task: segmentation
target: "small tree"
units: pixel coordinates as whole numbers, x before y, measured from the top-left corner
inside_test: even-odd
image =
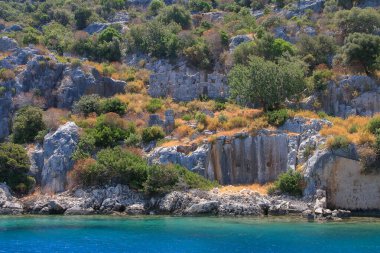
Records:
[[[6,182],[12,189],[18,193],[27,193],[35,183],[34,179],[28,176],[27,174],[29,170],[30,163],[25,149],[21,146],[16,144],[10,143],[2,143],[0,146],[0,182]]]
[[[241,103],[250,104],[260,103],[265,110],[273,109],[279,106],[286,98],[290,98],[295,95],[304,90],[305,87],[303,66],[299,63],[290,61],[289,62],[281,61],[277,64],[258,57],[251,57],[247,65],[241,65],[239,64],[232,68],[228,76],[229,84],[231,91],[231,96],[241,102]]]
[[[356,62],[362,65],[366,73],[369,74],[376,68],[377,63],[377,59],[380,55],[380,36],[373,35],[360,33],[353,33],[346,38],[345,43],[342,49],[344,57],[345,63],[349,64],[353,64]]]
[[[160,20],[166,24],[168,24],[172,22],[174,22],[178,24],[184,29],[190,28],[191,24],[191,17],[189,11],[187,11],[184,7],[177,5],[173,5],[164,8],[159,15],[159,20]]]
[[[90,10],[86,8],[81,8],[76,11],[75,11],[74,15],[76,23],[77,29],[81,30],[85,28],[87,25],[87,23],[92,14],[91,10]]]
[[[150,4],[149,3],[148,11],[149,15],[156,16],[157,16],[160,10],[165,7],[165,3],[161,0],[152,0]]]
[[[43,113],[41,109],[32,106],[28,106],[21,109],[17,112],[13,122],[13,138],[14,142],[20,144],[33,142],[35,138],[39,132],[45,129],[45,125],[43,121]]]

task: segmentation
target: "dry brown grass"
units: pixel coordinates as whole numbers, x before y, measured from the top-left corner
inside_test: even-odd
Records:
[[[326,136],[337,136],[339,135],[344,136],[351,142],[355,144],[373,143],[375,139],[374,135],[368,132],[367,127],[370,117],[356,116],[351,116],[346,119],[344,119],[337,117],[330,117],[328,118],[333,124],[332,128],[326,126],[320,131],[321,135]]]
[[[251,190],[259,193],[263,195],[267,195],[268,188],[272,186],[272,183],[268,183],[263,185],[258,184],[242,185],[234,185],[222,186],[219,188],[219,192],[222,193],[229,194],[238,193],[243,190]]]

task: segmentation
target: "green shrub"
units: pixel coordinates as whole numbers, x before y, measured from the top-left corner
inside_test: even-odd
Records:
[[[268,194],[274,193],[275,191],[279,191],[286,194],[297,196],[302,196],[303,188],[303,177],[300,172],[295,171],[291,170],[289,170],[286,172],[281,174],[275,182],[273,186],[268,190]]]
[[[119,115],[114,113],[107,113],[107,114],[99,116],[96,123],[94,128],[88,130],[88,134],[92,135],[95,140],[95,145],[98,147],[112,147],[118,145],[122,141],[129,137],[129,135],[136,132],[136,126],[131,122],[126,122],[122,119],[121,119]]]
[[[350,144],[351,143],[346,136],[340,135],[332,137],[327,140],[327,147],[332,150],[341,149],[343,149],[348,148],[348,147]]]
[[[160,194],[175,190],[185,190],[193,188],[208,190],[219,185],[215,182],[211,182],[203,177],[188,170],[178,165],[148,165],[146,161],[137,155],[118,147],[118,148],[100,150],[97,155],[97,160],[87,159],[77,161],[70,175],[75,185],[91,186],[96,185],[126,184],[135,189],[139,190],[143,190],[148,194]]]
[[[22,108],[17,112],[15,117],[13,121],[13,129],[12,127],[13,135],[13,141],[20,144],[25,143],[29,143],[34,141],[39,132],[45,129],[45,125],[43,121],[43,113],[41,109],[30,106]]]
[[[205,1],[199,0],[190,0],[189,3],[190,9],[191,11],[202,12],[210,12],[210,11],[212,8],[211,4]]]
[[[184,7],[177,5],[172,5],[166,7],[161,10],[158,19],[164,23],[167,24],[174,22],[178,24],[183,28],[181,29],[186,29],[190,28],[191,24],[191,17],[189,11],[187,11]]]
[[[205,125],[207,123],[206,119],[207,121],[207,115],[205,113],[201,112],[197,112],[195,115],[195,119],[197,122]]]
[[[210,50],[207,44],[202,40],[197,40],[196,43],[189,47],[184,50],[184,54],[187,60],[193,65],[199,67],[203,69],[209,69],[213,67],[213,62],[214,62],[211,51]]]
[[[148,194],[159,194],[168,192],[172,190],[179,181],[179,174],[177,170],[172,166],[156,166],[158,165],[149,167],[148,172],[147,180],[144,184],[144,191]]]
[[[81,30],[85,28],[88,24],[88,21],[92,14],[91,10],[84,8],[79,8],[75,13],[75,18],[77,29]]]
[[[372,118],[368,123],[367,127],[369,131],[373,134],[376,134],[377,130],[380,129],[380,116],[376,116]]]
[[[271,111],[267,112],[268,122],[270,124],[276,126],[280,126],[284,124],[289,117],[288,111],[285,109],[280,109],[282,110]]]
[[[142,134],[142,141],[146,143],[157,140],[162,139],[165,137],[165,134],[162,128],[163,127],[155,126],[151,126],[153,127],[148,127],[143,129]]]
[[[328,117],[328,115],[323,111],[318,111],[317,114],[321,119],[324,119]]]
[[[161,109],[163,105],[163,103],[161,99],[156,98],[152,98],[149,102],[146,108],[148,112],[153,113],[154,113]]]
[[[0,182],[6,182],[11,188],[11,189],[20,194],[24,194],[28,193],[30,189],[34,186],[35,182],[34,178],[28,176],[29,169],[30,165],[29,159],[26,151],[21,145],[10,143],[0,143]]]
[[[323,70],[317,70],[313,72],[312,80],[313,84],[313,89],[316,91],[322,91],[326,90],[328,83],[329,79],[330,81],[334,73],[330,70],[325,69]]]
[[[165,5],[164,1],[160,0],[152,0],[148,7],[148,13],[153,16],[157,16],[160,10],[165,7]]]
[[[101,101],[100,106],[102,112],[105,113],[113,112],[119,114],[119,115],[123,115],[125,112],[125,111],[127,108],[126,104],[123,103],[120,99],[116,98],[108,98]]]
[[[3,86],[0,86],[0,97],[4,95],[7,90],[7,88]]]
[[[96,140],[94,136],[88,133],[87,133],[82,136],[81,137],[76,149],[72,156],[72,157],[74,160],[78,160],[87,158],[91,157],[95,150],[96,146],[95,147]]]
[[[185,114],[182,118],[183,120],[188,121],[189,121],[193,118],[192,115],[188,114]]]
[[[92,113],[96,113],[99,114],[101,110],[100,109],[100,101],[101,99],[99,95],[93,94],[95,95],[86,95],[81,97],[80,100],[75,103],[73,107],[73,111],[76,113],[81,113],[85,116],[87,116]]]
[[[125,144],[128,146],[137,146],[142,140],[142,139],[141,135],[140,135],[136,133],[131,133],[127,138],[125,141]]]

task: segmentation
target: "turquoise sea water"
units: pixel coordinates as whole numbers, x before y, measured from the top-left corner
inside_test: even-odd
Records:
[[[380,252],[380,220],[375,218],[369,219],[352,219],[348,222],[328,223],[311,223],[301,220],[286,218],[213,218],[198,217],[192,218],[170,217],[145,217],[125,218],[103,217],[64,217],[60,216],[48,217],[0,217],[0,252],[42,252],[46,253],[61,252],[117,252],[144,253],[148,252],[181,253],[207,253],[258,252],[263,253],[274,252],[279,253],[284,252],[307,253],[316,252],[329,253],[340,252],[345,253],[356,252]]]

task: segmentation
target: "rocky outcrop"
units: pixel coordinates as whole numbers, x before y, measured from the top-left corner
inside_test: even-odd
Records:
[[[154,73],[150,77],[148,94],[154,97],[171,97],[176,101],[189,101],[203,97],[214,99],[221,98],[228,98],[228,89],[226,77],[223,73],[213,72],[215,73],[208,73],[204,71],[196,71],[187,67],[185,63],[181,62],[174,66],[164,61],[158,61],[152,66],[150,66]]]
[[[319,151],[305,163],[304,172],[306,183],[306,187],[304,191],[305,196],[315,196],[318,188],[326,191],[326,198],[327,208],[334,209],[364,210],[368,211],[373,210],[380,210],[380,187],[378,183],[380,179],[380,172],[365,173],[360,162],[354,146],[350,146],[350,148],[336,151],[325,150]]]
[[[0,51],[3,52],[10,51],[14,50],[18,48],[18,46],[17,42],[13,39],[9,38],[5,36],[0,38]]]
[[[309,120],[297,117],[287,121],[278,131],[261,130],[255,135],[250,135],[246,133],[239,133],[232,136],[221,136],[211,143],[206,142],[198,146],[188,146],[158,147],[149,154],[149,159],[151,163],[165,164],[170,163],[178,164],[211,180],[216,180],[221,184],[233,184],[264,183],[272,181],[276,179],[278,175],[290,169],[295,169],[297,165],[302,164],[313,154],[310,153],[326,140],[317,133],[324,125],[332,125],[326,120],[313,119]]]
[[[230,41],[229,47],[230,51],[232,51],[238,46],[243,43],[245,43],[253,40],[251,35],[238,35],[231,38]]]
[[[102,23],[97,22],[93,23],[87,26],[84,30],[86,32],[91,35],[95,33],[99,33],[104,30],[108,27],[109,27],[110,24],[108,23]]]
[[[371,116],[380,111],[380,90],[376,81],[370,77],[366,76],[346,76],[336,83],[332,82],[329,83],[326,91],[319,95],[319,99],[323,109],[326,113],[342,117],[347,117],[350,115],[354,115]]]
[[[41,188],[42,192],[54,193],[63,191],[66,189],[67,179],[67,173],[71,170],[74,163],[71,157],[76,148],[76,146],[79,140],[79,129],[74,122],[69,122],[58,128],[58,130],[45,136],[42,148],[39,145],[34,151],[29,154],[31,161],[31,169],[30,174],[36,178],[37,182],[41,182]]]
[[[10,120],[15,109],[19,106],[24,106],[31,102],[25,101],[25,98],[29,94],[33,94],[33,96],[38,96],[40,103],[39,105],[47,108],[54,107],[70,109],[73,104],[82,96],[88,94],[97,94],[104,97],[112,96],[118,93],[124,93],[126,82],[114,80],[110,78],[101,76],[99,72],[95,69],[90,69],[88,73],[81,68],[58,62],[53,55],[40,55],[36,49],[26,48],[16,48],[11,55],[6,57],[0,61],[0,66],[4,68],[13,69],[24,69],[16,75],[15,79],[4,82],[0,82],[0,140],[5,139],[9,134]],[[16,106],[12,101],[23,101]]]
[[[36,195],[22,199],[20,203],[24,209],[24,213],[39,214],[54,214],[77,215],[102,214],[128,214],[132,215],[145,214],[163,214],[186,215],[215,215],[226,216],[247,215],[260,216],[269,214],[273,215],[300,214],[307,209],[308,204],[296,199],[283,196],[269,197],[250,190],[243,190],[239,192],[219,192],[218,188],[210,191],[193,190],[185,192],[175,191],[169,193],[163,196],[157,196],[149,197],[130,189],[126,186],[120,185],[115,186],[81,189],[77,189],[72,191],[68,191],[55,195]]]
[[[10,188],[5,184],[4,183],[0,183],[0,215],[21,214],[23,210],[23,206],[16,198],[12,196]]]

